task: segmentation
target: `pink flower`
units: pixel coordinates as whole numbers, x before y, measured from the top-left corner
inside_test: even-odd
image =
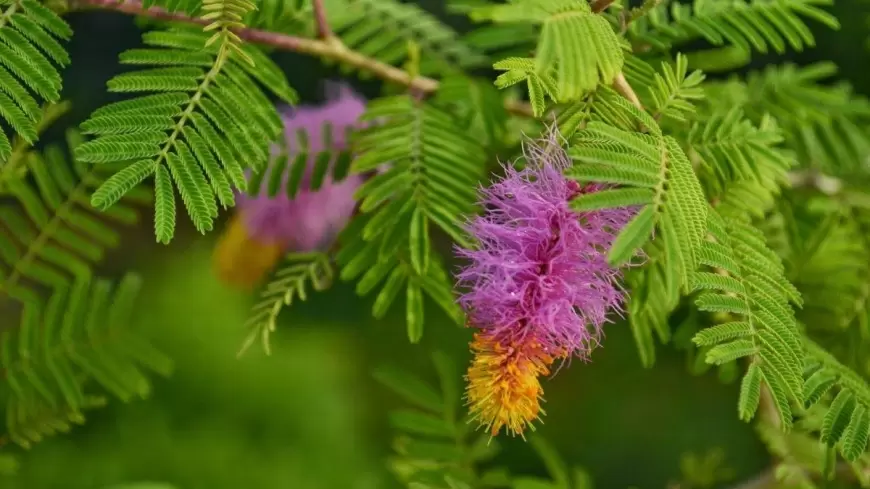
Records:
[[[283,191],[271,198],[263,192],[259,196],[252,197],[245,194],[239,197],[238,208],[245,226],[254,238],[262,241],[284,243],[288,249],[298,251],[311,251],[327,247],[352,216],[355,205],[353,194],[364,178],[360,175],[350,175],[338,183],[328,177],[316,192],[309,189],[314,160],[310,156],[306,172],[301,180],[299,191],[292,200]],[[348,143],[345,136],[347,128],[356,126],[358,118],[365,111],[365,101],[344,85],[331,85],[332,92],[326,105],[320,107],[304,106],[288,109],[284,112],[285,134],[291,159],[299,150],[295,147],[297,130],[302,129],[308,133],[309,151],[313,155],[326,150],[347,150]],[[326,148],[323,143],[323,128],[327,123],[332,125],[332,147]],[[285,174],[284,178],[285,186],[288,178]],[[264,180],[269,178],[268,172]]]
[[[317,191],[309,190],[315,154],[329,150],[336,152],[347,149],[346,130],[357,125],[357,121],[365,109],[365,101],[345,85],[333,84],[327,87],[328,92],[327,103],[322,106],[302,106],[284,110],[283,116],[290,160],[299,152],[295,146],[297,129],[308,133],[309,157],[299,190],[291,200],[284,189],[272,198],[263,189],[258,196],[238,195],[236,212],[219,242],[215,254],[215,265],[218,275],[226,282],[245,288],[255,287],[288,251],[306,252],[326,249],[351,218],[355,208],[354,193],[364,179],[362,175],[350,175],[336,183],[328,176]],[[327,123],[332,125],[332,145],[324,147],[323,128]],[[285,187],[289,177],[285,173],[283,180]],[[270,178],[267,171],[264,182]]]
[[[541,142],[529,142],[524,149],[527,165],[521,172],[508,165],[505,177],[482,191],[485,213],[471,222],[468,229],[479,245],[475,250],[460,249],[457,253],[471,262],[458,274],[459,283],[468,290],[459,298],[469,317],[469,322],[495,341],[510,344],[534,342],[556,357],[585,356],[598,342],[609,311],[620,308],[623,296],[619,283],[621,272],[609,266],[606,255],[617,233],[631,219],[632,211],[628,209],[576,212],[569,207],[569,200],[580,194],[597,190],[596,186],[581,187],[575,182],[567,180],[561,172],[571,164],[554,131]]]

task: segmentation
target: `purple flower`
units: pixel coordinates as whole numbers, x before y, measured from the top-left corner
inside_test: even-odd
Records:
[[[327,88],[327,103],[322,106],[301,106],[284,110],[285,134],[291,159],[300,149],[295,147],[297,130],[303,129],[308,135],[310,158],[298,192],[291,200],[284,191],[271,198],[263,192],[259,196],[239,195],[238,208],[245,227],[253,238],[262,242],[279,243],[295,251],[311,251],[327,247],[351,217],[355,206],[353,195],[364,178],[359,175],[350,175],[338,183],[327,177],[318,191],[309,191],[314,155],[325,150],[343,150],[347,148],[346,129],[357,125],[357,121],[365,109],[365,101],[346,85],[330,84]],[[323,143],[323,126],[328,123],[332,125],[332,147],[326,148]],[[285,186],[288,177],[284,175]]]
[[[561,172],[572,163],[559,143],[559,135],[554,129],[545,140],[525,144],[526,167],[519,171],[510,166],[505,167],[506,176],[481,192],[485,213],[469,222],[468,230],[480,246],[472,250],[459,249],[458,254],[471,262],[458,274],[458,283],[468,290],[460,298],[460,303],[467,311],[470,324],[482,330],[491,339],[505,345],[537,343],[555,357],[585,356],[598,342],[609,310],[620,309],[623,296],[619,283],[621,272],[609,266],[606,256],[618,231],[630,220],[633,211],[626,209],[580,212],[570,209],[569,200],[580,194],[598,190],[598,186],[592,185],[582,188],[575,182],[567,180]]]
[[[302,129],[308,134],[310,156],[297,193],[291,200],[284,190],[270,198],[265,191],[254,197],[244,194],[237,196],[236,212],[219,241],[215,250],[214,263],[216,273],[225,283],[247,289],[259,284],[288,251],[308,252],[327,248],[352,216],[355,206],[354,193],[364,179],[361,175],[350,175],[338,183],[327,177],[317,191],[309,190],[315,154],[328,150],[343,150],[347,148],[346,129],[357,124],[357,120],[365,109],[365,101],[344,85],[334,84],[327,87],[328,92],[327,103],[322,106],[302,106],[284,111],[283,116],[290,158],[299,152],[294,146],[297,130]],[[332,146],[324,148],[322,131],[326,122],[332,125]],[[285,187],[289,178],[285,173],[283,180]]]

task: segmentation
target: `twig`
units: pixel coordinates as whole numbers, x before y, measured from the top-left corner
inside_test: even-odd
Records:
[[[333,37],[331,40],[310,39],[251,28],[242,28],[232,30],[240,38],[249,42],[273,47],[278,49],[316,56],[337,61],[353,67],[373,74],[382,80],[406,86],[417,92],[430,93],[437,91],[440,83],[432,78],[418,76],[413,78],[405,71],[349,49]],[[183,14],[170,12],[158,7],[144,8],[138,0],[74,0],[74,7],[106,9],[133,15],[139,15],[161,20],[192,23],[207,25],[208,21]],[[523,102],[509,101],[505,103],[506,110],[517,115],[533,117],[531,107]]]
[[[328,22],[324,5],[322,0],[312,0],[313,9],[317,28],[317,34],[320,39],[332,39],[334,36]]]

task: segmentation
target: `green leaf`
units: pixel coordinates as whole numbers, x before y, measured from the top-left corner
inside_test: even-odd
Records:
[[[621,231],[615,240],[608,255],[608,260],[612,266],[619,266],[630,260],[633,256],[636,250],[640,248],[649,238],[655,226],[654,210],[653,206],[645,206]]]
[[[409,433],[439,437],[450,438],[455,437],[455,433],[452,427],[446,423],[443,419],[424,413],[411,410],[397,410],[389,413],[389,418],[392,425],[396,428]]]
[[[219,56],[217,45],[210,45],[216,38],[196,29],[147,32],[143,37],[145,46],[121,53],[122,64],[158,66],[118,75],[107,83],[111,91],[136,93],[138,97],[111,104],[96,111],[81,126],[97,137],[77,148],[77,157],[86,163],[121,163],[121,171],[94,191],[95,205],[107,206],[151,174],[155,175],[155,232],[158,242],[168,243],[174,235],[176,214],[172,194],[176,188],[195,228],[202,233],[210,232],[218,215],[218,202],[225,209],[235,204],[233,189],[246,190],[245,167],[263,168],[269,157],[268,145],[282,134],[282,122],[272,102],[264,95],[258,81],[286,100],[295,100],[295,94],[274,64],[253,48],[240,48],[238,37],[230,36]],[[227,15],[221,8],[205,14],[213,26],[221,25],[238,26],[238,13],[254,7],[244,0]],[[258,68],[248,64],[255,58],[261,62]]]
[[[407,330],[410,343],[418,343],[422,337],[423,331],[423,321],[424,317],[423,304],[423,298],[421,290],[419,286],[413,282],[409,282],[407,289]]]
[[[642,188],[622,188],[620,189],[603,190],[595,192],[583,194],[574,199],[571,203],[573,209],[579,211],[585,211],[643,205],[647,205],[652,201],[654,194],[653,190]]]
[[[404,371],[391,367],[385,367],[377,368],[373,375],[375,379],[388,388],[409,402],[432,412],[437,413],[443,411],[443,400],[434,389],[418,378]]]

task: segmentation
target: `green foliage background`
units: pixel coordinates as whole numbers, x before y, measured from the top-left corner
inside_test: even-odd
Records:
[[[445,320],[429,319],[440,335],[426,335],[420,346],[408,348],[400,314],[380,322],[370,319],[367,305],[342,284],[327,294],[316,295],[282,315],[270,358],[253,351],[238,361],[234,355],[246,332],[240,328],[250,308],[248,299],[216,282],[211,275],[211,246],[209,237],[179,243],[172,254],[160,248],[132,251],[148,285],[140,298],[140,311],[149,311],[135,320],[166,353],[177,359],[173,377],[155,382],[152,398],[127,404],[115,403],[93,413],[71,436],[50,438],[23,455],[19,475],[0,485],[11,489],[98,488],[114,483],[142,480],[172,481],[179,488],[345,488],[394,487],[384,467],[393,434],[383,413],[404,404],[371,379],[370,371],[385,361],[406,366],[434,380],[426,351],[435,348],[461,350],[467,334]],[[735,417],[736,387],[719,384],[712,373],[699,378],[687,374],[683,354],[662,352],[657,369],[640,369],[632,337],[623,323],[610,326],[606,346],[597,352],[592,363],[565,370],[548,385],[548,415],[540,430],[568,462],[586,465],[599,487],[663,487],[668,480],[679,478],[679,457],[685,452],[724,448],[731,466],[744,476],[766,467],[766,453],[750,427]],[[506,461],[515,473],[543,473],[543,468],[526,442],[508,439]],[[146,241],[150,228],[131,238]]]
[[[155,245],[149,224],[124,232],[123,245],[101,265],[115,271],[131,269],[143,272],[145,283],[135,323],[177,362],[170,379],[156,379],[151,398],[130,404],[114,403],[92,414],[84,427],[76,427],[71,436],[55,437],[22,454],[17,477],[0,477],[0,489],[98,489],[120,483],[151,480],[170,483],[178,489],[264,488],[349,489],[395,487],[384,465],[393,435],[384,412],[403,403],[371,379],[372,368],[385,363],[401,364],[434,380],[427,353],[432,350],[461,351],[469,336],[432,308],[427,309],[427,334],[420,345],[408,345],[402,310],[382,321],[371,320],[368,303],[354,294],[351,285],[339,284],[328,294],[314,296],[281,315],[271,358],[255,351],[238,360],[234,356],[246,332],[241,327],[249,311],[251,299],[213,280],[210,257],[216,234],[199,237],[184,218],[170,248]],[[736,481],[746,478],[768,467],[767,455],[750,426],[735,417],[738,385],[717,383],[715,370],[698,377],[687,373],[685,354],[668,347],[659,349],[656,369],[640,369],[635,345],[624,322],[608,326],[605,346],[594,353],[593,362],[563,371],[547,385],[547,416],[540,430],[569,464],[584,466],[600,488],[660,488],[680,477],[680,458],[688,452],[703,454],[716,447],[723,449]],[[139,31],[129,17],[106,13],[79,13],[68,17],[76,33],[69,47],[73,65],[66,69],[63,96],[77,104],[41,141],[60,140],[62,128],[85,119],[94,109],[116,99],[103,90],[103,82],[118,71],[117,53],[139,44]],[[844,26],[838,33],[818,28],[818,48],[793,58],[799,62],[832,59],[860,93],[870,94],[870,72],[866,69],[864,4],[840,0],[834,10]],[[338,75],[309,58],[283,53],[274,56],[306,101],[315,101],[321,77]],[[544,474],[544,467],[528,445],[519,440],[502,440],[507,449],[501,460],[515,473]],[[355,83],[365,94],[377,94],[375,82]],[[444,9],[436,0],[423,4],[438,14]],[[765,64],[761,56],[752,65]]]

